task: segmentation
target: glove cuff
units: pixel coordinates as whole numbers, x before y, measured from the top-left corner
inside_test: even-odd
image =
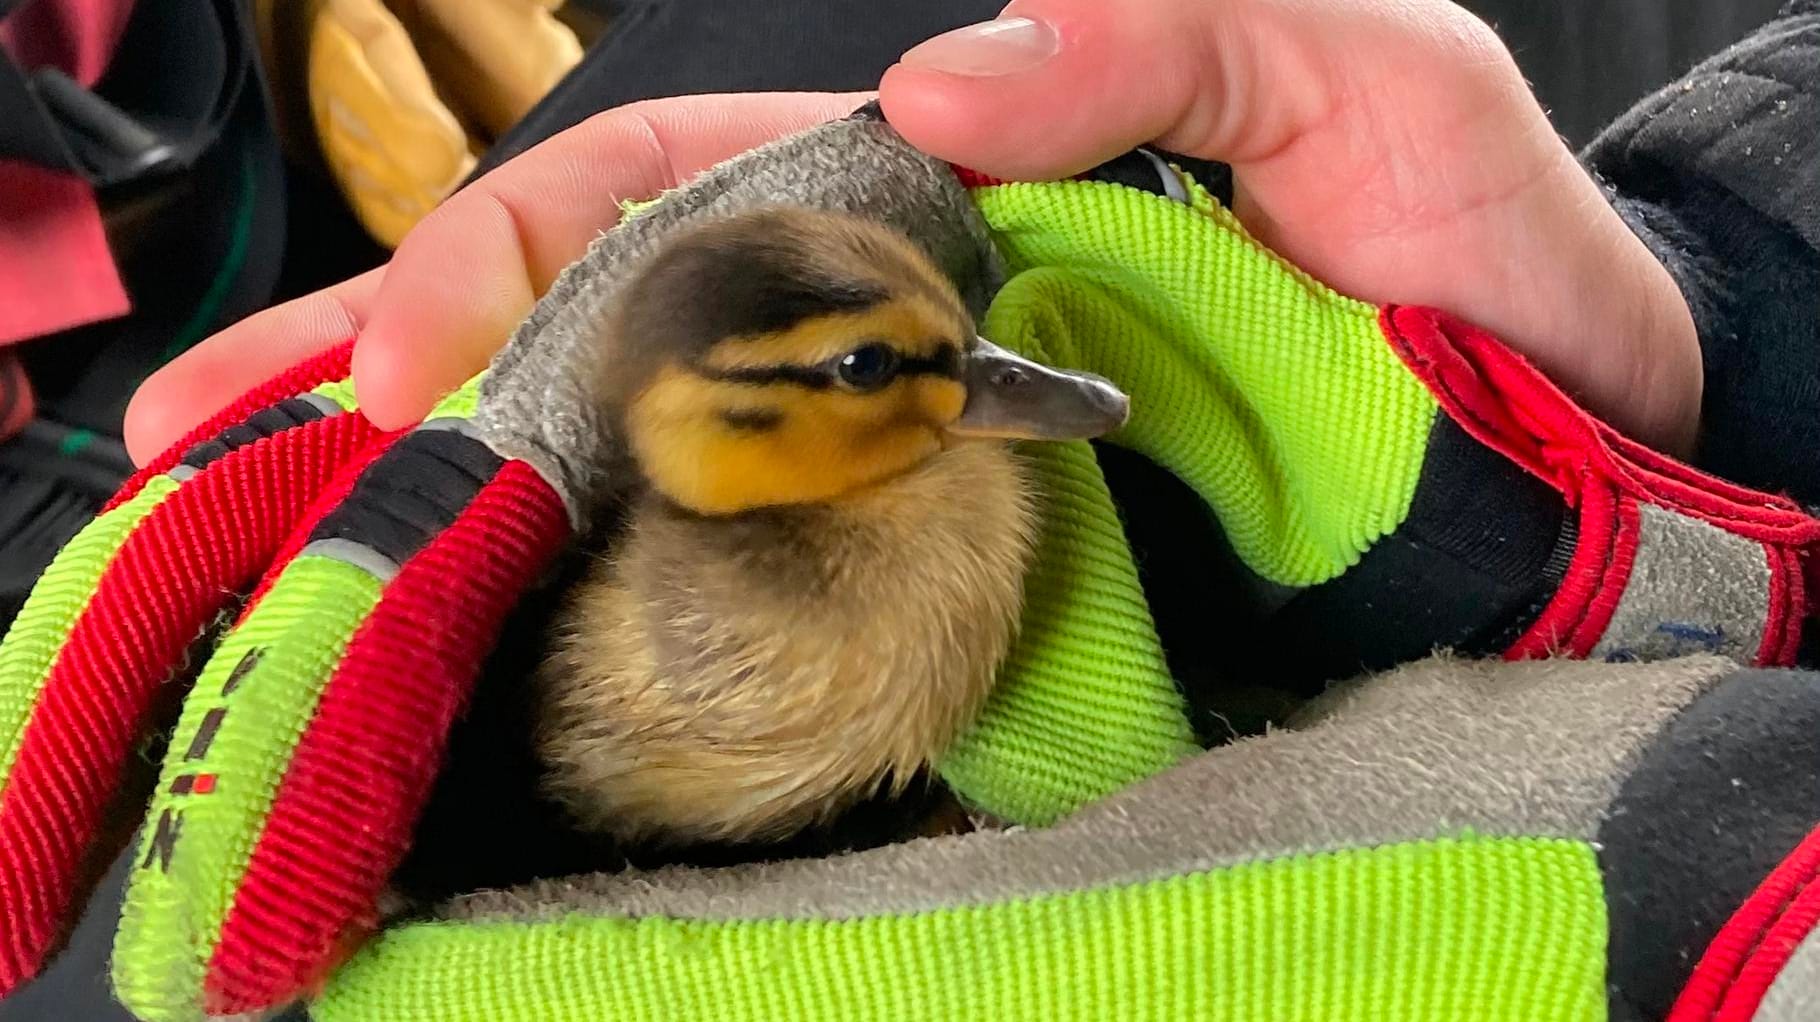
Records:
[[[1435,310],[1391,305],[1381,312],[1386,341],[1441,405],[1408,516],[1341,577],[1296,593],[1265,624],[1259,646],[1287,669],[1290,686],[1311,695],[1327,682],[1410,661],[1443,647],[1465,655],[1528,659],[1551,655],[1630,662],[1712,651],[1758,667],[1795,664],[1809,607],[1805,571],[1820,538],[1820,524],[1792,500],[1736,486],[1687,467],[1627,439],[1580,408],[1529,363],[1484,332]]]
[[[1573,550],[1558,587],[1536,618],[1504,653],[1514,659],[1559,655],[1617,660],[1656,659],[1699,648],[1758,665],[1792,664],[1807,608],[1802,566],[1820,541],[1820,524],[1792,500],[1741,488],[1700,472],[1627,439],[1577,406],[1530,364],[1482,331],[1432,310],[1390,306],[1382,317],[1392,346],[1437,397],[1445,413],[1469,435],[1551,487],[1575,518]]]

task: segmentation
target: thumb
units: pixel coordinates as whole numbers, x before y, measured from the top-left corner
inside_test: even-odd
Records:
[[[1474,96],[1434,96],[1435,77],[1413,74],[1411,69],[1460,68],[1508,57],[1485,24],[1447,0],[1327,0],[1315,4],[1298,0],[1016,0],[996,19],[952,31],[909,50],[883,78],[879,99],[892,124],[912,143],[941,158],[1008,179],[1048,179],[1077,173],[1138,145],[1153,143],[1182,154],[1242,165],[1275,157],[1312,130],[1330,125],[1343,107],[1390,106],[1404,119],[1420,108],[1473,102]],[[1476,76],[1481,81],[1521,82],[1512,66],[1510,75]],[[1422,95],[1371,97],[1384,88]]]

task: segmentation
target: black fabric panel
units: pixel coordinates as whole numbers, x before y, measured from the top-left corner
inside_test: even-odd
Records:
[[[868,0],[627,0],[593,4],[606,10],[610,27],[589,51],[582,64],[483,157],[475,177],[595,112],[642,99],[707,92],[775,90],[865,90],[875,88],[880,76],[907,48],[947,29],[997,16],[1001,0],[919,0],[909,3]],[[1639,96],[1768,19],[1781,0],[1467,0],[1463,5],[1493,24],[1507,42],[1559,128],[1578,145]]]
[[[1640,187],[1643,196],[1614,199],[1618,211],[1676,278],[1694,316],[1700,338],[1705,376],[1701,433],[1695,461],[1703,469],[1743,485],[1788,494],[1811,506],[1820,503],[1820,340],[1820,249],[1805,244],[1794,231],[1756,214],[1747,203],[1710,182],[1659,177]]]
[[[1500,654],[1536,618],[1559,585],[1571,553],[1576,532],[1564,503],[1552,488],[1472,438],[1444,415],[1437,417],[1409,515],[1403,525],[1374,545],[1354,568],[1333,581],[1304,590],[1270,619],[1258,641],[1276,675],[1309,694],[1331,681],[1425,657],[1440,647],[1468,655]]]
[[[325,413],[314,404],[301,398],[291,398],[260,410],[242,422],[226,429],[215,437],[198,444],[185,453],[182,463],[197,470],[203,468],[234,450],[298,425],[322,418]]]
[[[1131,151],[1091,170],[1087,176],[1093,180],[1125,185],[1158,195],[1166,194],[1165,185],[1152,161],[1139,151]],[[1166,163],[1173,163],[1184,170],[1223,204],[1230,205],[1232,201],[1232,177],[1229,165],[1189,157],[1162,150],[1149,150]]]
[[[1695,316],[1706,374],[1698,465],[1752,487],[1788,493],[1807,504],[1820,503],[1820,234],[1820,16],[1820,4],[1807,0],[1788,6],[1788,16],[1708,61],[1642,103],[1600,136],[1583,157],[1611,185],[1614,206],[1675,277]]]
[[[363,544],[396,562],[403,563],[451,523],[502,466],[502,459],[478,440],[453,430],[423,430],[412,432],[391,447],[364,471],[348,497],[319,523],[309,540],[344,539]]]
[[[1614,996],[1646,1018],[1663,1018],[1712,937],[1766,875],[1820,822],[1820,674],[1790,671],[1743,671],[1729,678],[1693,704],[1658,735],[1623,786],[1597,838],[1610,915],[1609,980]]]
[[[1119,156],[1093,169],[1087,175],[1090,180],[1123,185],[1158,195],[1166,194],[1165,185],[1155,164],[1137,149]]]
[[[1820,7],[1806,3],[1791,5],[1788,16],[1774,26],[1699,64],[1674,84],[1643,101],[1604,131],[1588,149],[1588,156],[1607,173],[1625,177],[1658,168],[1680,176],[1695,172],[1743,199],[1767,219],[1790,226],[1810,245],[1820,246],[1820,133],[1813,127],[1820,122]]]
[[[257,81],[244,83],[212,143],[192,155],[186,172],[97,190],[109,246],[133,304],[132,314],[16,344],[35,393],[40,431],[98,438],[86,447],[47,446],[17,437],[1,445],[0,468],[0,620],[10,619],[41,569],[125,478],[109,460],[92,457],[104,448],[119,449],[124,410],[138,383],[179,349],[267,304],[285,240],[283,170]],[[216,41],[175,47],[200,19],[213,21],[216,1],[152,0],[136,4],[115,58],[95,91],[170,136],[203,141],[209,133],[183,130],[193,97],[211,89],[227,98],[221,72],[258,75],[250,40],[230,41],[225,55],[247,58],[246,66],[224,64]],[[170,82],[153,81],[154,72],[170,75]]]
[[[1234,662],[1251,656],[1273,593],[1238,557],[1206,502],[1181,479],[1136,452],[1097,440],[1092,445],[1117,509],[1169,669],[1187,705],[1193,730],[1205,745],[1255,733],[1283,720],[1298,702],[1272,687],[1274,668],[1255,672]]]
[[[271,199],[282,191],[283,173],[258,89],[247,88],[227,134],[184,175],[163,180],[152,195],[140,187],[99,193],[113,251],[134,305],[133,314],[16,345],[36,394],[40,426],[51,432],[93,432],[98,439],[73,457],[16,438],[4,444],[10,464],[0,466],[0,620],[10,617],[45,564],[126,477],[90,455],[104,447],[119,449],[124,410],[137,385],[177,349],[264,306],[270,294],[285,237],[284,205]],[[99,491],[85,480],[109,473],[115,477]],[[235,229],[242,213],[247,219],[243,234]],[[85,479],[72,486],[72,469]]]

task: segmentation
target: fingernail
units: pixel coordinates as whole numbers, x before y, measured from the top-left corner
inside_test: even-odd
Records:
[[[905,64],[953,74],[975,76],[998,76],[1028,70],[1044,62],[1058,50],[1057,34],[1046,23],[1023,17],[1009,17],[958,28],[928,40],[907,51],[900,60]]]

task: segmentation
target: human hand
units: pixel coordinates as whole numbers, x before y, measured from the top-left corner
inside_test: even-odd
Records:
[[[1669,275],[1622,223],[1551,128],[1506,50],[1486,26],[1447,0],[1228,0],[1165,4],[1148,0],[1020,0],[998,20],[919,45],[885,75],[879,94],[887,115],[909,141],[935,155],[1000,177],[1045,178],[1079,171],[1143,142],[1234,166],[1237,212],[1260,240],[1335,288],[1367,301],[1401,301],[1439,306],[1495,332],[1619,428],[1672,453],[1687,453],[1697,425],[1702,372],[1692,318]],[[400,427],[418,419],[440,395],[482,368],[558,272],[618,217],[620,199],[650,196],[741,150],[853,109],[864,95],[686,96],[609,111],[551,139],[456,195],[411,233],[385,268],[257,315],[215,336],[147,381],[128,412],[127,441],[142,461],[248,386],[308,353],[360,334],[353,370],[364,411],[383,427]]]
[[[1702,386],[1700,352],[1691,314],[1670,275],[1618,217],[1546,119],[1510,54],[1490,28],[1450,0],[1015,0],[996,21],[961,29],[914,48],[883,78],[880,103],[905,139],[932,154],[1005,179],[1051,178],[1079,172],[1142,143],[1233,165],[1236,214],[1259,240],[1327,285],[1368,302],[1396,301],[1442,308],[1493,332],[1617,428],[1672,454],[1689,453],[1697,426]]]
[[[865,94],[746,94],[684,97],[640,103],[602,113],[549,139],[453,195],[412,229],[385,266],[249,317],[204,341],[151,376],[136,393],[125,417],[126,442],[135,460],[142,465],[245,391],[307,357],[358,336],[352,371],[363,414],[385,429],[415,424],[438,398],[483,369],[559,273],[620,217],[620,201],[651,197],[740,152],[820,122],[847,115],[872,97]]]

